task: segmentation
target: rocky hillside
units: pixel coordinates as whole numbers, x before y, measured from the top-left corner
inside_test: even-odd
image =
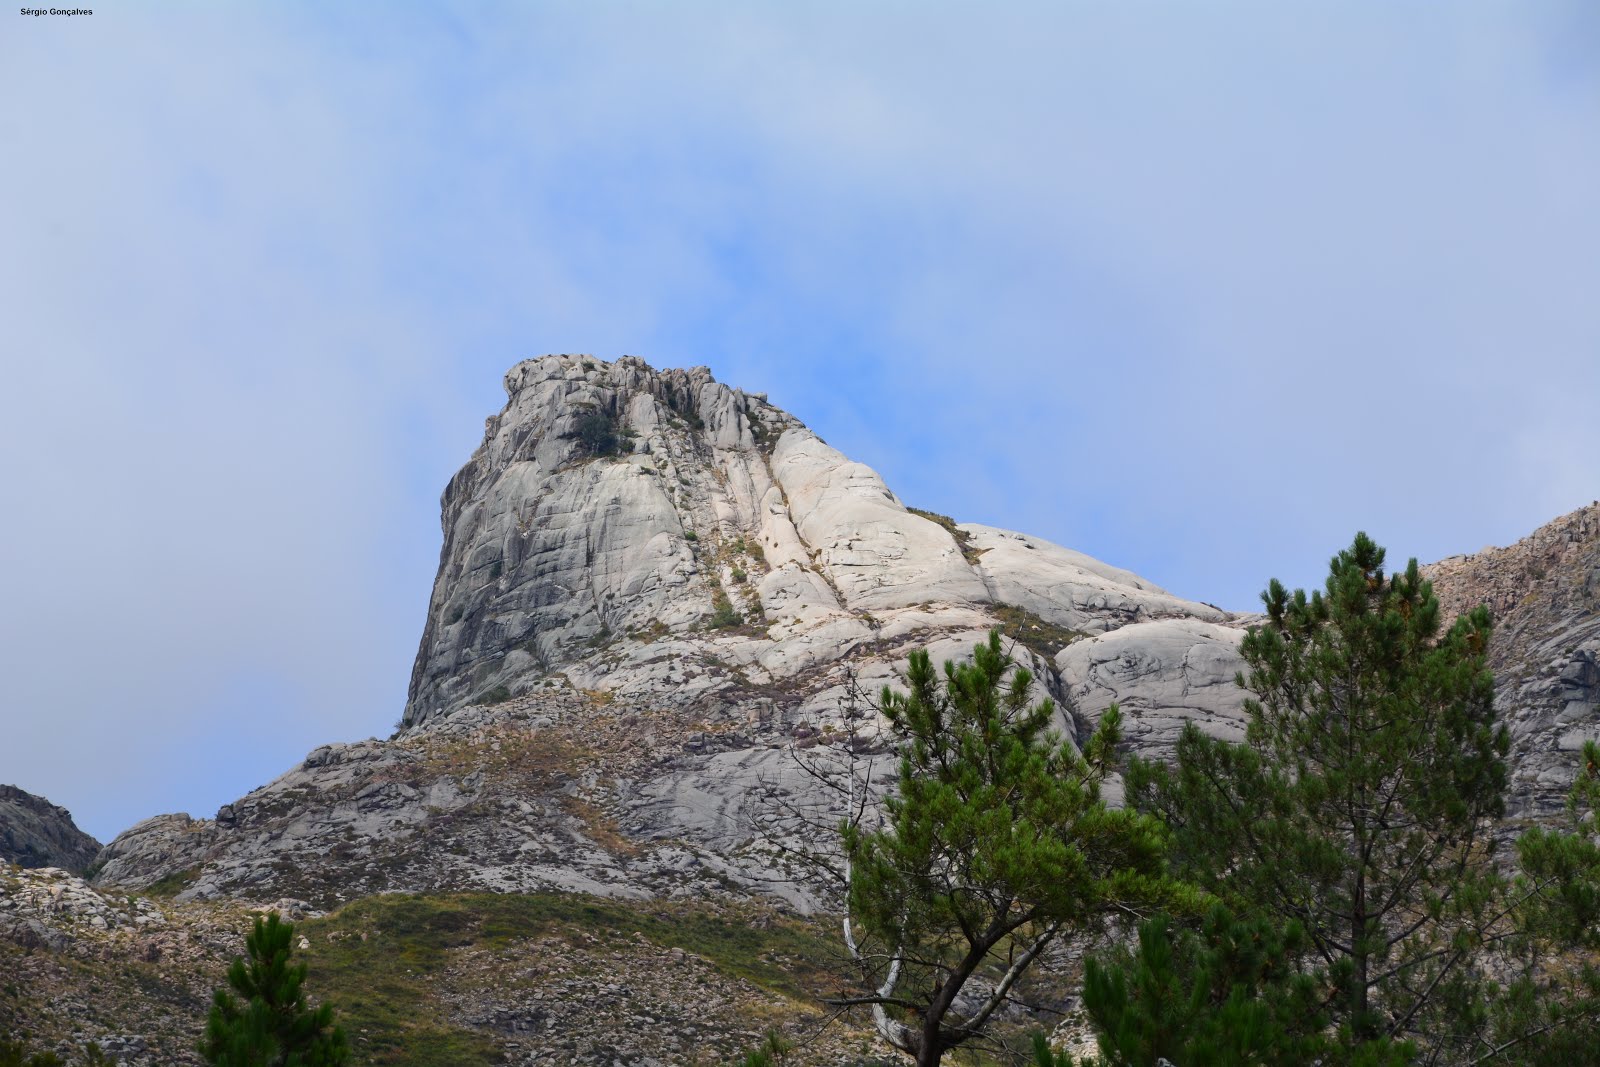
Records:
[[[444,547],[401,730],[391,740],[323,747],[283,777],[206,819],[160,815],[125,832],[105,850],[97,884],[135,886],[178,879],[181,899],[287,892],[327,905],[379,890],[575,890],[616,897],[775,896],[807,909],[827,902],[827,880],[784,865],[785,845],[834,825],[842,808],[806,767],[862,776],[887,747],[861,695],[892,681],[911,648],[930,647],[936,659],[962,656],[994,626],[1003,627],[1036,675],[1038,691],[1063,703],[1062,731],[1079,738],[1113,700],[1123,704],[1133,745],[1159,755],[1189,718],[1230,736],[1239,729],[1231,650],[1240,636],[1227,612],[1176,596],[1131,573],[1036,538],[908,509],[870,468],[850,461],[762,397],[717,384],[706,369],[656,372],[634,357],[608,364],[580,356],[553,356],[521,363],[506,376],[507,404],[443,496]]]
[[[166,887],[138,896],[98,891],[59,868],[32,870],[0,866],[0,1040],[20,1039],[30,1051],[54,1051],[70,1064],[83,1063],[88,1042],[125,1067],[200,1065],[196,1050],[211,999],[257,913],[275,910],[296,923],[298,957],[309,964],[308,988],[336,1003],[359,1063],[441,1067],[497,1064],[726,1065],[773,1028],[804,1044],[788,1062],[807,1066],[882,1063],[871,1035],[846,1021],[822,1029],[821,998],[837,991],[843,980],[830,929],[754,904],[604,902],[576,894],[498,894],[373,897],[326,916],[299,900],[254,898],[176,904]]]
[[[9,785],[0,785],[0,861],[27,868],[56,867],[81,872],[88,868],[101,848],[100,843],[77,827],[68,811],[43,798]]]

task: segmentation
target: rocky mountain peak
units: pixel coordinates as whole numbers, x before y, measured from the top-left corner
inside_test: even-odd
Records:
[[[704,687],[676,685],[666,664],[715,644],[720,659],[739,664],[747,683],[769,683],[838,660],[865,646],[891,644],[913,632],[982,631],[1006,605],[1076,635],[1103,632],[1128,622],[1166,616],[1225,622],[1225,612],[1171,595],[1137,576],[1042,541],[907,508],[872,468],[849,460],[764,397],[717,384],[707,369],[655,371],[634,356],[607,363],[584,356],[548,356],[519,364],[506,376],[507,406],[487,422],[484,441],[443,494],[444,549],[402,725],[414,726],[466,704],[502,701],[560,677],[589,689],[695,695]]]
[[[549,356],[520,363],[506,375],[507,405],[487,422],[483,442],[442,495],[444,548],[403,722],[410,726],[469,700],[514,691],[628,632],[680,632],[733,600],[702,559],[706,551],[752,528],[761,494],[772,486],[765,457],[778,437],[800,423],[757,398],[716,383],[707,369],[656,371],[630,356],[609,364],[584,356]]]

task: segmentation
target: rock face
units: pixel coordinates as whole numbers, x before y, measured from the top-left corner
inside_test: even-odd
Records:
[[[89,884],[61,869],[49,867],[13,870],[0,867],[0,935],[22,946],[64,950],[83,934],[163,926],[166,922],[159,908],[143,897],[118,899],[97,893]]]
[[[322,746],[276,780],[205,818],[163,814],[137,824],[99,852],[93,888],[59,871],[0,870],[0,963],[45,976],[61,953],[162,967],[197,950],[215,963],[237,949],[237,937],[199,936],[250,900],[277,900],[294,915],[383,892],[567,890],[613,899],[606,907],[766,909],[836,903],[837,880],[795,858],[829,842],[850,798],[893,777],[893,749],[870,700],[917,647],[953,660],[1000,626],[1041,696],[1057,700],[1063,734],[1081,743],[1113,702],[1124,710],[1126,747],[1147,757],[1167,757],[1186,722],[1226,739],[1241,737],[1238,641],[1256,620],[1179,597],[1130,572],[1034,537],[907,508],[871,469],[852,462],[763,398],[718,384],[704,368],[656,372],[639,360],[552,356],[519,364],[506,377],[508,401],[442,497],[444,545],[401,727],[391,739]],[[1513,724],[1514,807],[1532,817],[1559,808],[1581,740],[1600,735],[1600,503],[1552,523],[1516,545],[1443,561],[1427,569],[1449,613],[1487,602],[1498,620],[1491,652],[1501,713]],[[528,942],[465,949],[436,980],[455,1021],[514,1050],[544,1049],[561,1062],[680,1062],[679,1046],[641,1051],[635,1032],[653,1035],[686,998],[725,988],[704,1034],[723,1037],[768,1010],[677,949],[652,946],[630,918],[624,944],[603,944],[576,926],[538,943],[569,973],[527,968]],[[193,1053],[152,1046],[127,1062],[192,1062]],[[313,949],[377,931],[354,919]],[[90,998],[59,1013],[59,1027],[76,1034]],[[628,978],[597,989],[587,972],[598,965]],[[0,788],[0,831],[22,822]],[[141,889],[174,898],[155,908],[127,895]],[[811,1049],[805,1062],[842,1062],[838,1049]],[[171,1027],[192,1048],[188,1017]]]
[[[1511,812],[1536,818],[1562,810],[1583,740],[1600,738],[1600,501],[1548,523],[1514,545],[1446,559],[1424,568],[1450,617],[1481,603],[1488,606],[1496,626],[1490,644],[1490,664],[1495,673],[1497,709],[1513,737]]]
[[[282,891],[326,903],[388,888],[576,889],[607,896],[772,893],[806,907],[828,888],[784,867],[785,843],[835,826],[843,805],[806,768],[884,780],[888,743],[864,696],[895,680],[911,648],[928,648],[935,660],[963,657],[997,625],[1014,640],[1013,654],[1035,672],[1036,695],[1063,703],[1061,729],[1075,741],[1114,696],[1135,709],[1150,745],[1165,744],[1189,716],[1228,731],[1228,613],[1175,596],[1136,575],[1033,537],[908,509],[870,468],[852,462],[765,398],[717,384],[706,369],[654,371],[640,360],[553,356],[521,363],[506,376],[507,403],[442,498],[444,546],[401,728],[393,739],[319,748],[299,767],[207,820],[162,815],[135,826],[105,849],[99,884],[180,883],[179,900]],[[1113,662],[1142,649],[1142,673],[1119,673]]]
[[[1175,597],[1136,576],[1039,540],[985,527],[962,527],[907,509],[872,470],[843,456],[767,401],[714,382],[706,369],[656,372],[630,356],[609,365],[583,357],[555,356],[521,363],[506,376],[507,407],[488,421],[484,442],[443,494],[444,547],[403,723],[414,727],[464,704],[525,692],[560,673],[615,692],[650,691],[669,700],[702,701],[707,684],[681,688],[671,666],[693,649],[722,644],[751,685],[787,684],[809,670],[908,633],[985,629],[997,605],[1016,605],[1055,624],[1089,634],[1156,617],[1226,620],[1220,610]]]
[[[1186,723],[1193,721],[1209,734],[1231,741],[1242,741],[1244,721],[1240,713],[1241,691],[1235,683],[1235,675],[1244,665],[1238,649],[1245,630],[1199,619],[1169,619],[1123,628],[1072,644],[1055,657],[1063,691],[1086,723],[1096,723],[1110,705],[1118,704],[1124,716],[1123,734],[1128,744],[1146,758],[1169,758]]]
[[[28,868],[57,867],[80,873],[88,867],[101,847],[99,842],[78,828],[67,810],[13,786],[0,785],[0,861]]]

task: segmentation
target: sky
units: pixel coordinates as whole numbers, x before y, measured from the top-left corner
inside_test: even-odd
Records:
[[[177,3],[86,0],[94,14],[0,20],[0,675],[0,779],[64,804],[100,840],[162,811],[207,816],[329,741],[388,735],[400,713],[441,544],[437,497],[504,400],[500,378],[517,361],[553,351],[642,356],[655,367],[709,365],[720,381],[768,395],[850,457],[875,467],[906,503],[1047,538],[1133,570],[1183,596],[1249,611],[1269,577],[1312,586],[1358,528],[1388,547],[1396,565],[1507,543],[1600,496],[1600,5],[1563,2],[1095,3]]]

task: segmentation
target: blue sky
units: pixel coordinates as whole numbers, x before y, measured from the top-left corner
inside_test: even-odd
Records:
[[[500,377],[516,360],[553,351],[641,355],[656,366],[708,364],[723,381],[768,394],[917,505],[1051,538],[1223,607],[1249,609],[1269,576],[1307,585],[1357,529],[1423,560],[1510,541],[1600,495],[1600,14],[1589,3],[515,4],[128,4],[112,0],[85,17],[7,18],[0,32],[0,354],[0,467],[9,504],[0,531],[0,777],[66,805],[102,840],[158,811],[209,814],[327,741],[386,734],[399,714],[439,548],[437,496],[502,401]]]

